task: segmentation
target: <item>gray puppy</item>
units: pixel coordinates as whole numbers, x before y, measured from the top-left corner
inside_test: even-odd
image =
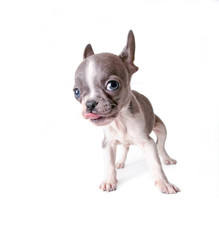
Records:
[[[167,134],[165,125],[158,116],[154,114],[150,101],[146,97],[135,91],[131,91],[130,82],[132,75],[139,69],[134,65],[135,43],[134,35],[131,30],[128,35],[127,44],[119,56],[109,53],[94,54],[93,49],[89,43],[84,50],[84,59],[77,69],[75,75],[75,82],[74,91],[75,97],[82,105],[82,114],[85,119],[90,119],[91,122],[98,126],[102,126],[104,131],[104,139],[102,145],[105,156],[105,176],[100,188],[105,191],[111,191],[116,189],[117,185],[116,172],[116,168],[122,168],[124,167],[128,151],[130,145],[139,145],[148,161],[149,165],[155,185],[159,188],[161,192],[169,194],[180,192],[179,188],[169,182],[163,171],[159,156],[161,156],[164,164],[176,164],[176,161],[171,158],[167,153],[164,146]],[[119,143],[123,148],[123,152],[121,160],[117,163],[115,162],[116,158],[116,148]],[[157,137],[157,144],[149,135],[153,130]]]

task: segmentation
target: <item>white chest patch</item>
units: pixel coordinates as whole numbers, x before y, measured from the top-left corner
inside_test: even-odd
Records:
[[[104,132],[107,138],[111,140],[113,142],[118,142],[122,144],[123,145],[132,145],[139,144],[145,137],[145,126],[144,117],[142,112],[139,113],[134,116],[130,113],[128,109],[124,109],[124,110],[120,112],[119,116],[110,124],[104,127]]]
[[[96,69],[95,62],[91,60],[89,60],[88,65],[86,67],[86,79],[90,92],[88,96],[87,95],[87,99],[92,100],[94,97],[95,99],[95,92],[94,79],[97,73],[96,74]]]

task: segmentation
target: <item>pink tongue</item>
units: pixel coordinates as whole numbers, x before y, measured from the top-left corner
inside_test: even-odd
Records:
[[[85,116],[86,119],[97,119],[101,117],[93,113],[86,113]]]

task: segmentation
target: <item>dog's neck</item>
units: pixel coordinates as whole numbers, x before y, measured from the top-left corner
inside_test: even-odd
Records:
[[[133,92],[131,92],[129,99],[129,100],[126,105],[122,108],[115,119],[109,124],[105,126],[103,126],[104,133],[109,136],[110,135],[113,139],[116,135],[117,136],[116,139],[120,138],[124,139],[130,131],[134,131],[134,127],[137,120],[138,123],[139,119],[140,111],[139,104]],[[132,117],[136,115],[136,119]]]

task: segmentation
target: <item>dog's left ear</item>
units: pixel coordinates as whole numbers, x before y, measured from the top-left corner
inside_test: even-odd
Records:
[[[138,67],[134,65],[134,61],[135,49],[135,40],[134,35],[132,30],[130,30],[128,35],[127,42],[126,46],[125,47],[119,56],[125,64],[128,70],[131,75],[137,71],[138,69]]]
[[[94,52],[92,48],[91,44],[88,44],[85,49],[83,55],[83,59],[84,59],[94,54]]]

